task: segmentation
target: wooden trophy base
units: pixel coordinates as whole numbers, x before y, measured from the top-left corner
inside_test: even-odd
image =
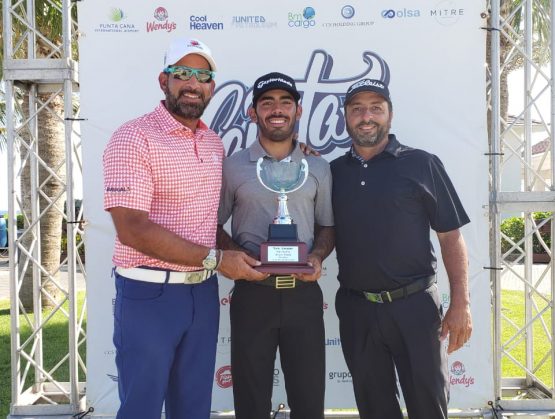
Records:
[[[276,274],[287,274],[306,273],[311,274],[315,272],[315,269],[307,263],[307,250],[306,243],[298,242],[293,242],[269,241],[261,244],[260,249],[260,258],[262,265],[253,268],[260,272]]]

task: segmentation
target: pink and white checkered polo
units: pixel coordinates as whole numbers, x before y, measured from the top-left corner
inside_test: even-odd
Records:
[[[104,209],[123,207],[149,212],[149,219],[188,240],[209,247],[215,247],[216,239],[217,215],[220,194],[224,149],[220,138],[200,120],[195,133],[174,119],[161,102],[154,111],[122,125],[112,136],[104,152]],[[128,268],[143,265],[178,271],[198,270],[199,267],[185,266],[168,263],[147,256],[130,247],[124,245],[116,238],[113,261],[116,266]]]

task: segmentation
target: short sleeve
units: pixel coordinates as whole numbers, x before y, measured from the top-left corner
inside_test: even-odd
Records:
[[[318,180],[318,184],[317,195],[315,201],[315,223],[320,226],[329,227],[334,226],[334,221],[332,205],[332,178],[329,164],[326,161],[323,165],[323,175]]]
[[[218,224],[223,225],[226,223],[231,216],[233,210],[234,196],[234,190],[230,183],[231,177],[228,173],[230,169],[229,159],[224,159],[223,166],[222,180],[222,184],[220,196],[220,201],[218,211]]]
[[[151,166],[149,160],[149,150],[146,136],[139,130],[124,125],[113,134],[104,152],[103,158],[104,180],[104,209],[108,210],[114,207],[123,207],[150,212],[153,193],[153,182]]]

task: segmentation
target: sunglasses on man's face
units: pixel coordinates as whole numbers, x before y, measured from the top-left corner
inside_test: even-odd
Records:
[[[215,78],[215,72],[209,70],[203,69],[196,69],[184,66],[167,66],[163,71],[164,73],[173,75],[173,77],[179,80],[186,81],[190,80],[193,74],[200,83],[208,83]]]

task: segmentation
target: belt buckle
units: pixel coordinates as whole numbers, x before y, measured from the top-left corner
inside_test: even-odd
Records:
[[[275,279],[275,288],[278,289],[286,289],[295,288],[296,284],[296,278],[292,276],[276,276]]]
[[[199,271],[201,272],[190,272],[186,273],[185,278],[185,283],[194,284],[202,282],[203,280],[204,271]]]
[[[379,293],[363,292],[363,293],[367,300],[374,303],[379,303],[381,304],[387,302],[392,302],[393,300],[390,295],[389,291],[383,291]]]

